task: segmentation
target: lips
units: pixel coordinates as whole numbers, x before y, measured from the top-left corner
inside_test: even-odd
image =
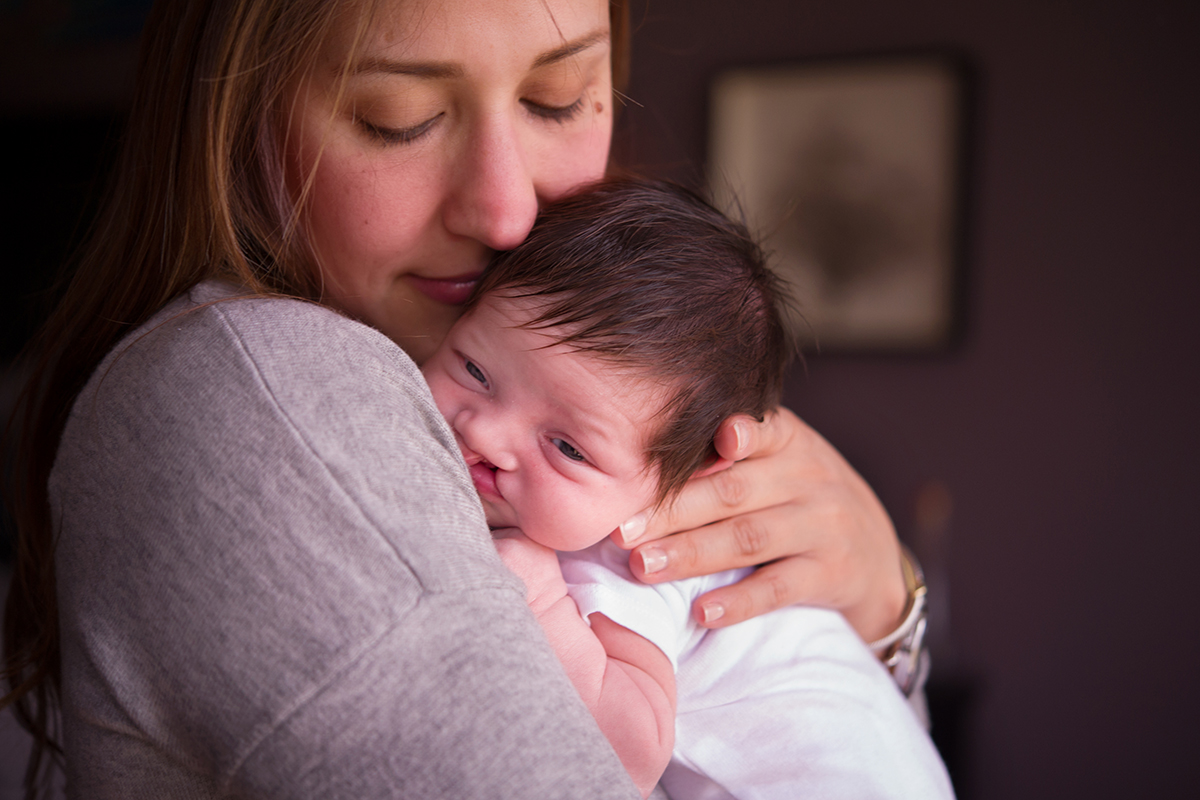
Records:
[[[404,276],[415,289],[434,301],[448,305],[462,305],[466,303],[479,280],[481,273],[470,274],[438,279],[411,275]]]
[[[470,464],[469,471],[476,488],[480,494],[502,499],[496,483],[495,470],[485,462]]]

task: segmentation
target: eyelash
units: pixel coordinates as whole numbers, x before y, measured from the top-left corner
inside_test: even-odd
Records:
[[[443,115],[439,114],[411,128],[399,129],[393,129],[381,127],[373,124],[362,118],[358,118],[358,124],[370,134],[378,139],[383,143],[388,145],[409,144],[421,138],[429,132],[435,124]]]
[[[584,104],[584,96],[581,96],[572,103],[566,106],[547,106],[528,100],[521,100],[522,104],[534,115],[544,119],[560,123],[565,123],[577,117],[582,111]]]
[[[375,125],[364,119],[358,119],[358,124],[370,134],[386,145],[399,145],[412,143],[426,135],[443,115],[439,114],[411,128],[399,129],[391,129]],[[528,111],[539,118],[563,124],[577,118],[584,107],[584,97],[582,96],[567,106],[548,106],[528,100],[521,101]]]

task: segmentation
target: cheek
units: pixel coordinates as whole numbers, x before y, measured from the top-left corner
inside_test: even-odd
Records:
[[[436,406],[444,418],[451,420],[458,406],[457,399],[457,383],[450,378],[437,362],[437,355],[422,367],[423,374],[432,394]]]
[[[421,225],[418,213],[425,199],[415,187],[409,186],[392,171],[371,168],[368,164],[339,159],[333,154],[325,154],[310,193],[309,224],[314,243],[327,268],[342,276],[361,270],[368,270],[382,261],[413,249],[418,244]]]
[[[591,546],[604,538],[638,509],[625,513],[623,501],[614,494],[602,491],[589,490],[560,478],[552,487],[545,481],[538,482],[537,513],[532,517],[538,521],[536,535],[526,534],[540,543],[557,550],[574,551]]]
[[[306,222],[312,241],[328,277],[350,291],[363,290],[365,282],[404,274],[409,263],[434,246],[435,237],[431,223],[439,206],[439,164],[432,158],[417,158],[404,151],[371,148],[358,142],[349,132],[338,131],[324,147],[308,194]],[[319,142],[306,142],[305,152],[313,152]]]
[[[590,129],[578,133],[557,144],[546,157],[544,173],[547,177],[542,183],[539,194],[542,200],[549,202],[565,196],[604,177],[607,169],[609,148],[611,139],[611,115],[606,111]]]

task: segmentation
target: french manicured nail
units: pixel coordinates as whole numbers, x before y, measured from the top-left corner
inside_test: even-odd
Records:
[[[659,548],[655,547],[649,547],[641,551],[640,555],[642,559],[644,574],[650,574],[658,572],[664,569],[667,565],[668,559],[666,553]]]
[[[747,423],[743,421],[734,422],[734,428],[737,452],[739,456],[743,456],[743,450],[748,440],[749,431]]]
[[[711,623],[723,617],[725,613],[724,607],[719,603],[706,603],[702,605],[701,609],[705,623]]]
[[[629,544],[635,541],[645,533],[648,520],[648,514],[644,511],[637,514],[619,526],[619,532],[623,543]]]

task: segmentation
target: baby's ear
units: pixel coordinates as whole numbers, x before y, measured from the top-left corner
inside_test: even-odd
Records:
[[[691,479],[699,478],[722,471],[733,465],[735,461],[731,459],[725,458],[714,452],[706,460],[703,465],[692,474]]]

